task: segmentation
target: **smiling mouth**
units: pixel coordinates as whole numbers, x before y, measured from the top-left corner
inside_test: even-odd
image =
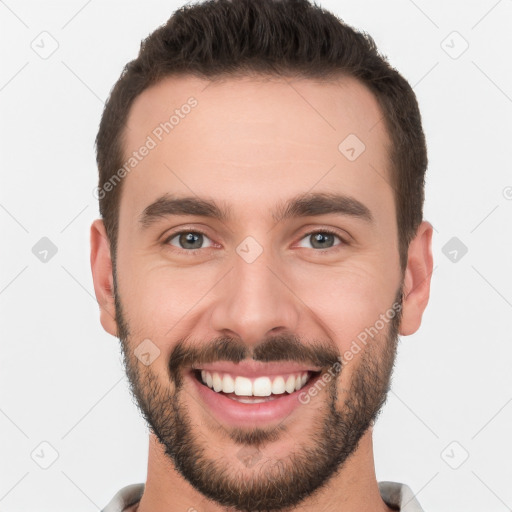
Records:
[[[253,404],[266,402],[278,399],[285,396],[288,396],[301,390],[309,383],[320,375],[320,371],[302,371],[268,376],[262,375],[254,378],[250,378],[243,376],[225,372],[214,372],[205,370],[195,369],[193,372],[194,377],[203,385],[217,393],[240,403]]]

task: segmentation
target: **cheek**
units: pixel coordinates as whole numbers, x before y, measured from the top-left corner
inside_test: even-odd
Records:
[[[380,318],[391,308],[395,295],[397,283],[383,278],[385,274],[368,270],[362,267],[353,267],[349,270],[345,269],[341,270],[327,268],[308,275],[308,279],[296,279],[292,288],[314,314],[317,322],[325,328],[326,335],[332,337],[341,353],[348,349],[357,337],[376,324],[382,329]]]
[[[207,298],[208,293],[215,281],[213,273],[206,275],[191,267],[187,268],[172,268],[166,263],[150,263],[134,259],[130,261],[125,259],[123,267],[119,269],[119,287],[126,319],[129,323],[133,336],[141,339],[148,338],[158,343],[162,350],[168,351],[164,344],[185,335],[190,334],[191,326],[190,322],[198,311],[201,301]]]

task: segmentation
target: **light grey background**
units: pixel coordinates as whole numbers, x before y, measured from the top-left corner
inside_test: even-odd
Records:
[[[129,394],[117,340],[102,331],[93,290],[89,261],[89,225],[99,212],[92,191],[97,182],[93,143],[104,103],[124,64],[136,56],[141,40],[165,21],[182,2],[79,0],[57,2],[0,0],[0,49],[1,160],[0,219],[2,242],[0,273],[1,348],[0,373],[0,511],[92,511],[101,509],[121,486],[146,480],[147,430]],[[431,298],[420,332],[401,341],[392,390],[374,433],[377,479],[406,482],[427,512],[512,510],[512,376],[512,337],[510,327],[512,308],[512,172],[511,168],[512,122],[512,1],[324,0],[321,4],[352,25],[371,34],[392,63],[414,86],[422,111],[429,152],[425,215],[435,228],[433,247],[435,262]],[[32,251],[43,236],[51,240],[58,252],[43,263]],[[461,242],[469,249],[463,256]]]

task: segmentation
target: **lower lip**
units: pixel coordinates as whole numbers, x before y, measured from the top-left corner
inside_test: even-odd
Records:
[[[299,401],[299,396],[308,391],[316,379],[316,376],[311,377],[305,386],[298,391],[290,394],[276,395],[278,398],[265,402],[251,404],[239,402],[228,397],[221,393],[216,392],[200,382],[198,380],[193,373],[188,373],[189,377],[197,390],[201,400],[218,420],[226,424],[241,426],[253,426],[256,424],[265,424],[283,421],[288,416],[301,407],[305,405]]]

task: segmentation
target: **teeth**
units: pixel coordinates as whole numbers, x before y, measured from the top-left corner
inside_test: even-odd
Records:
[[[269,377],[260,377],[255,379],[253,383],[252,394],[255,396],[271,396],[271,390],[272,386],[271,381]]]
[[[253,404],[258,403],[262,403],[274,400],[275,398],[276,397],[264,398],[254,398],[242,397],[238,397],[236,398],[231,398],[234,400],[242,403]]]
[[[251,380],[245,377],[238,376],[235,380],[235,386],[234,393],[237,395],[248,396],[252,396],[252,384]]]
[[[223,379],[222,387],[222,391],[225,393],[233,393],[235,390],[235,382],[234,380],[231,376],[226,374]]]
[[[279,376],[274,379],[272,383],[272,394],[281,394],[285,393],[285,382],[283,377]]]
[[[218,373],[214,372],[213,375],[212,379],[213,381],[213,389],[217,392],[221,391],[223,387],[222,379],[221,378]]]
[[[285,390],[289,393],[293,393],[295,390],[295,377],[292,375],[290,375],[287,379],[285,385]]]
[[[285,376],[278,376],[272,377],[264,376],[258,377],[252,380],[246,377],[240,376],[235,377],[228,374],[220,374],[217,372],[210,372],[205,370],[201,370],[201,379],[205,384],[216,392],[233,393],[238,396],[247,397],[251,396],[260,397],[267,397],[286,393],[292,393],[301,389],[308,382],[309,378],[308,372],[304,372]],[[252,399],[250,401],[238,400],[244,403],[260,403]]]

